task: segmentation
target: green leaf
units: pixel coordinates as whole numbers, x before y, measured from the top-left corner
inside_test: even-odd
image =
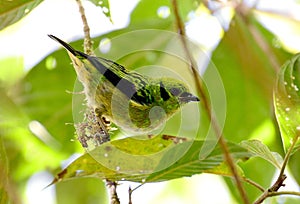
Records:
[[[282,158],[279,154],[275,152],[271,152],[268,147],[258,140],[247,140],[242,142],[239,144],[250,152],[253,153],[254,156],[257,156],[262,158],[266,160],[272,164],[277,168],[280,169],[282,164],[283,159]]]
[[[291,146],[295,152],[299,147],[300,123],[300,61],[300,55],[298,54],[284,64],[281,69],[278,75],[276,87],[274,91],[275,114],[280,128],[281,135],[284,145],[286,152]]]
[[[16,0],[10,1],[4,0],[0,0],[0,30],[16,22],[22,18],[27,14],[40,3],[43,1],[41,0]]]
[[[110,8],[109,0],[90,0],[90,3],[91,1],[94,5],[99,6],[102,8],[102,11],[104,15],[108,18],[109,18],[110,21],[112,21],[111,17]]]
[[[227,113],[226,122],[224,128],[224,134],[228,136],[228,139],[239,142],[249,136],[251,131],[255,130],[258,126],[271,117],[270,103],[272,98],[273,81],[275,77],[275,74],[271,67],[268,57],[259,47],[251,35],[247,26],[241,17],[237,15],[234,18],[230,28],[225,34],[219,45],[213,53],[212,60],[213,65],[217,68],[222,78],[227,98]]]
[[[205,173],[209,173],[223,176],[227,176],[231,177],[232,175],[232,173],[229,166],[228,166],[226,162],[224,162],[219,165],[211,169],[206,170],[202,171]],[[237,165],[236,167],[238,171],[238,174],[242,177],[244,177],[244,173],[242,169]]]
[[[57,176],[53,183],[73,178],[88,177],[96,177],[102,179],[108,179],[113,181],[120,180],[125,180],[139,182],[159,182],[201,173],[217,167],[221,165],[223,161],[223,156],[222,151],[217,145],[206,158],[200,159],[200,152],[204,145],[204,141],[195,141],[177,137],[165,135],[160,135],[153,138],[143,137],[136,136],[106,143],[98,147],[90,152],[83,155],[72,163]],[[231,154],[236,159],[251,157],[250,153],[238,145],[232,143],[228,143]]]

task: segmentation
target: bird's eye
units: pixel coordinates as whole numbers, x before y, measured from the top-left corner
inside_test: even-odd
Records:
[[[180,89],[176,88],[171,88],[170,91],[172,94],[172,95],[177,96],[181,93]]]

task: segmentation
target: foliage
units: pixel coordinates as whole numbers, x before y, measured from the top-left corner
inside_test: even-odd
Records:
[[[38,5],[38,4],[42,2],[41,0],[21,0],[9,1],[1,0],[0,3],[1,4],[0,11],[0,30],[14,23],[22,18]]]
[[[147,182],[154,182],[165,181],[186,176],[191,176],[198,173],[209,172],[217,172],[222,175],[231,175],[231,173],[225,165],[222,165],[223,159],[221,147],[217,147],[205,158],[201,160],[200,151],[205,143],[202,141],[193,141],[182,138],[183,141],[178,143],[171,140],[177,138],[164,135],[159,135],[152,138],[139,137],[139,136],[122,139],[106,143],[85,154],[76,160],[69,166],[60,173],[54,182],[75,178],[94,176],[103,179],[108,179],[112,181],[124,180],[144,183]],[[237,159],[244,159],[252,155],[243,148],[234,144],[228,144],[232,154]],[[174,155],[183,154],[179,159]]]
[[[103,184],[95,179],[109,179],[115,181],[131,181],[143,183],[164,181],[204,173],[216,174],[224,177],[232,195],[239,201],[240,197],[235,185],[228,178],[233,176],[229,165],[223,158],[223,148],[217,144],[210,119],[207,115],[207,110],[203,104],[199,107],[185,107],[182,112],[186,112],[183,131],[175,128],[182,125],[178,114],[168,122],[162,133],[156,136],[139,136],[124,138],[121,131],[113,131],[112,136],[113,140],[85,153],[77,140],[72,123],[80,121],[80,111],[73,116],[72,110],[80,110],[84,99],[84,95],[68,93],[73,91],[76,76],[65,50],[58,50],[48,55],[28,72],[24,72],[22,59],[18,58],[0,59],[0,203],[17,203],[23,199],[20,192],[24,192],[28,179],[37,172],[46,171],[52,174],[57,188],[57,200],[59,204],[70,200],[70,190],[74,186],[78,187],[72,195],[72,203],[88,203],[89,197],[107,202]],[[210,59],[201,76],[209,93],[208,97],[216,114],[217,121],[223,128],[222,132],[225,136],[230,152],[238,166],[238,173],[245,183],[250,180],[260,185],[243,185],[251,203],[259,198],[265,199],[274,192],[271,184],[276,169],[280,169],[283,177],[284,168],[288,165],[295,180],[299,186],[299,103],[300,76],[299,71],[299,55],[294,56],[273,41],[278,38],[263,26],[254,10],[242,4],[234,7],[235,13],[228,28],[217,45],[212,51]],[[176,19],[172,11],[173,6],[171,1],[141,0],[131,13],[130,24],[125,28],[109,32],[93,39],[96,46],[104,39],[109,39],[112,43],[109,53],[96,53],[132,68],[155,64],[156,65],[172,67],[180,76],[184,76],[194,89],[193,76],[188,70],[188,65],[172,55],[185,56],[179,40],[174,43]],[[0,1],[0,29],[4,29],[24,17],[28,12],[36,7],[41,1]],[[178,5],[182,19],[187,23],[193,14],[208,12],[209,6],[205,2],[180,0]],[[102,7],[104,15],[112,19],[109,1],[91,1],[94,5]],[[61,169],[60,164],[76,152],[81,152],[81,156],[66,167]],[[161,7],[169,9],[170,14],[162,17],[157,13]],[[189,41],[194,56],[200,53],[196,43]],[[83,39],[70,44],[82,51]],[[169,49],[176,50],[169,57],[163,51]],[[157,76],[157,72],[146,69],[145,73]],[[299,198],[292,198],[285,203],[299,201]],[[76,81],[75,90],[82,90]],[[78,109],[74,100],[81,101]],[[260,188],[267,192],[264,198]],[[119,39],[127,35],[126,41]]]
[[[275,91],[274,94],[274,99],[276,115],[279,125],[284,146],[285,150],[288,151],[291,147],[293,152],[298,149],[299,143],[298,136],[299,138],[300,125],[299,127],[300,121],[299,114],[300,109],[299,98],[299,74],[300,69],[299,64],[299,55],[297,55],[285,63],[279,73]]]

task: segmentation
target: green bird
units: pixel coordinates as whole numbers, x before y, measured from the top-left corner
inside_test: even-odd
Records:
[[[86,54],[73,48],[69,44],[50,34],[49,37],[57,41],[67,50],[72,61],[79,80],[83,85],[87,100],[88,106],[93,108],[98,115],[102,118],[106,118],[110,120],[116,125],[127,132],[138,134],[143,134],[148,133],[158,128],[181,108],[180,107],[187,103],[200,101],[198,97],[190,93],[189,89],[186,84],[179,80],[171,78],[152,78],[134,71],[129,71],[123,66],[113,61],[104,58],[92,56]]]

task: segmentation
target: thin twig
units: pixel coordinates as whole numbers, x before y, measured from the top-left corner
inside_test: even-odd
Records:
[[[244,176],[243,180],[248,183],[255,187],[262,192],[265,192],[265,190],[262,186],[248,178],[245,178]]]
[[[284,181],[287,177],[284,175],[280,176],[279,176],[275,183],[272,186],[272,187],[265,191],[254,203],[255,204],[259,204],[263,202],[266,198],[270,197],[271,194],[278,191],[281,186],[284,186],[283,181],[284,183]]]
[[[132,192],[133,192],[130,186],[129,185],[128,193],[129,197],[129,201],[128,204],[132,204]]]
[[[255,202],[255,204],[259,204],[261,203],[267,198],[271,196],[275,196],[274,193],[274,192],[278,191],[280,187],[284,186],[284,184],[283,183],[286,178],[286,176],[284,173],[285,169],[292,152],[295,145],[298,140],[298,136],[295,136],[291,145],[288,150],[287,154],[286,154],[278,177],[274,184],[259,197]]]
[[[280,173],[278,177],[279,180],[284,174],[284,172],[289,159],[294,148],[299,138],[298,134],[296,137],[295,136],[291,145],[288,150],[287,154],[285,156],[281,169]]]
[[[206,96],[204,88],[202,79],[200,78],[196,68],[196,63],[195,63],[191,53],[190,53],[186,40],[186,36],[183,24],[181,19],[179,13],[177,5],[177,0],[172,0],[172,3],[176,21],[177,26],[184,49],[189,60],[191,65],[190,66],[192,72],[194,77],[197,89],[200,95],[204,105],[206,111],[210,120],[217,137],[218,138],[219,138],[218,142],[222,149],[224,154],[225,159],[228,164],[236,182],[239,191],[241,195],[242,199],[245,204],[249,204],[249,201],[245,191],[240,177],[239,174],[232,157],[231,156],[229,150],[222,132],[217,122],[216,117],[212,111],[210,104]]]
[[[81,0],[76,0],[77,4],[78,4],[79,10],[83,24],[84,32],[84,52],[89,55],[94,55],[94,53],[92,47],[92,41],[90,35],[90,30],[86,17],[84,9],[82,5]],[[117,189],[117,182],[106,180],[106,186],[107,186],[110,197],[110,203],[113,204],[120,204],[116,189]],[[101,115],[97,115],[97,113],[94,114],[94,115],[105,134],[106,141],[110,141],[110,136],[107,131],[106,127],[102,118],[101,119]]]
[[[84,35],[84,52],[89,55],[93,55],[92,42],[90,35],[90,28],[89,28],[85,13],[84,9],[82,5],[81,0],[76,0],[76,1],[78,5],[80,14],[81,14],[81,18],[83,23]]]
[[[271,192],[269,193],[269,197],[281,195],[291,195],[300,196],[300,192],[292,191],[281,191],[279,192]]]
[[[119,199],[116,191],[117,185],[117,183],[112,181],[106,180],[106,185],[108,188],[110,196],[110,204],[120,204],[120,200]]]

